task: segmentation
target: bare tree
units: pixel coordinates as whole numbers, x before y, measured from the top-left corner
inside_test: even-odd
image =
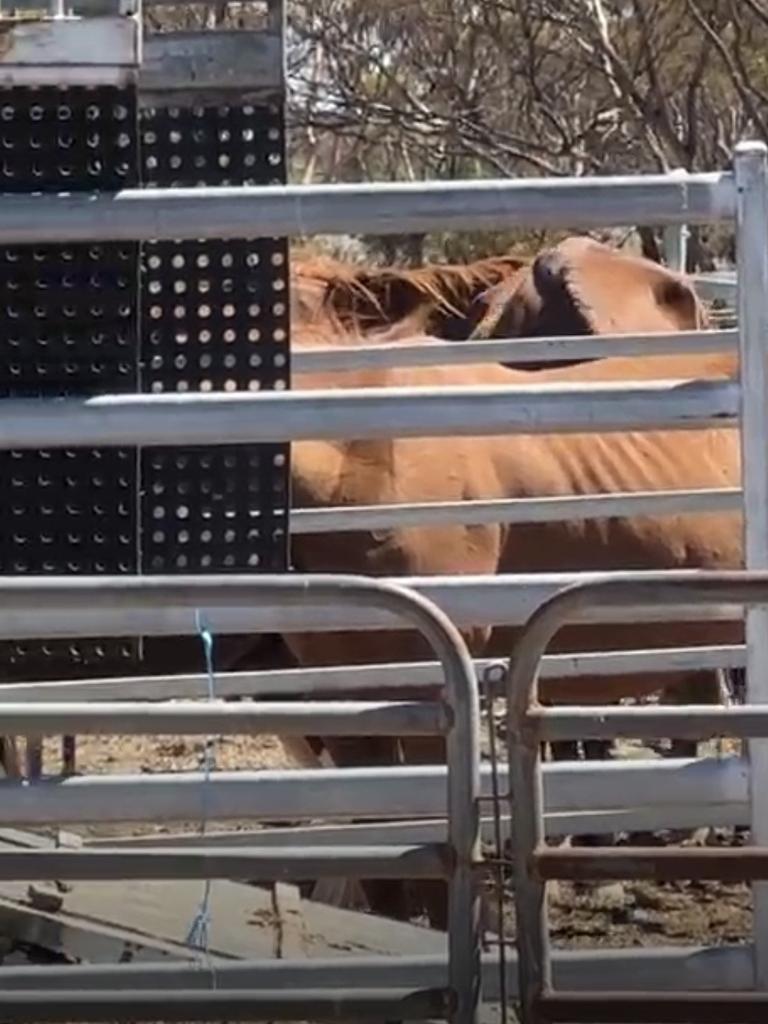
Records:
[[[768,138],[768,6],[765,0],[429,0],[391,0],[386,6],[370,0],[304,0],[289,7],[292,145],[297,172],[307,180],[593,174],[646,171],[714,169],[728,165],[735,142],[747,132]],[[710,233],[693,253],[702,261]]]

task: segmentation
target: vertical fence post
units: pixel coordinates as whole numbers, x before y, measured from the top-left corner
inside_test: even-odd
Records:
[[[670,225],[664,229],[663,236],[664,259],[669,268],[680,273],[685,273],[687,268],[687,261],[689,230],[688,225]],[[679,178],[684,182],[688,172],[685,168],[677,168],[670,172],[670,177]]]
[[[746,569],[768,569],[768,147],[760,142],[744,142],[737,147],[735,158],[735,176],[738,193],[737,216],[737,278],[740,336],[741,424],[744,506],[745,559]],[[747,655],[747,698],[750,703],[768,705],[768,605],[749,610],[746,617]],[[751,813],[751,836],[753,844],[768,845],[768,740],[754,740],[749,743]],[[753,884],[755,987],[768,990],[768,882]]]

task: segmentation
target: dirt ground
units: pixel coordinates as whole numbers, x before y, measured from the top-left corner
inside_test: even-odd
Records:
[[[661,883],[623,883],[598,886],[560,883],[550,897],[550,919],[554,944],[564,947],[610,946],[619,947],[682,944],[720,944],[741,942],[749,935],[751,924],[751,897],[747,886],[705,882]],[[80,737],[78,741],[78,771],[90,773],[170,772],[195,770],[201,766],[205,746],[202,738],[166,737]],[[218,770],[250,770],[297,766],[301,762],[275,737],[220,737],[214,744]],[[155,833],[199,829],[199,823],[183,823],[171,826],[104,826],[82,827],[77,831],[100,836]],[[745,841],[728,830],[709,831],[683,841],[726,845]],[[654,751],[631,743],[621,745],[616,754],[624,757],[655,756]],[[58,741],[50,740],[46,742],[46,769],[55,770],[59,749]],[[506,900],[504,916],[507,936],[514,936],[514,915],[511,898]]]
[[[170,736],[80,736],[77,740],[77,772],[83,774],[142,774],[198,771],[204,766],[205,738]],[[278,737],[266,736],[250,737],[227,736],[214,738],[213,749],[217,771],[247,771],[301,767],[302,761]],[[79,825],[71,830],[87,836],[100,837],[157,834],[184,831],[196,832],[200,830],[200,822],[181,822],[153,826],[149,824]],[[61,740],[51,737],[44,742],[45,773],[55,773],[60,770]],[[235,829],[250,823],[229,822],[226,827]],[[213,824],[210,828],[221,829],[221,824]]]

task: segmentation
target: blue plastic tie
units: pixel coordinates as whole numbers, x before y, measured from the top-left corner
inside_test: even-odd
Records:
[[[203,896],[191,924],[186,941],[187,945],[200,949],[207,955],[212,975],[213,988],[216,988],[216,978],[210,958],[210,934],[211,912],[210,908],[211,888],[211,879],[206,879],[204,883]],[[216,699],[213,650],[214,642],[212,630],[197,610],[195,617],[197,630],[202,642],[207,676],[208,700],[212,702]],[[206,740],[204,749],[203,764],[204,775],[202,787],[200,833],[203,837],[206,832],[208,817],[209,788],[211,773],[215,767],[215,740],[210,735]]]

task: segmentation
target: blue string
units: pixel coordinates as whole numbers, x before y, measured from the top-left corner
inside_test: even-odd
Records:
[[[211,970],[209,944],[211,916],[210,906],[211,888],[211,879],[205,879],[203,895],[190,927],[186,941],[187,945],[197,948],[205,952],[208,957]],[[213,655],[214,647],[213,635],[209,626],[200,613],[196,611],[195,620],[198,633],[201,639],[204,653],[207,678],[208,700],[212,702],[216,699],[215,690],[214,661]],[[205,836],[208,817],[209,786],[211,773],[215,767],[215,748],[214,737],[208,736],[205,743],[203,761],[204,776],[202,789],[200,835]],[[213,985],[215,989],[215,971],[213,977]]]

